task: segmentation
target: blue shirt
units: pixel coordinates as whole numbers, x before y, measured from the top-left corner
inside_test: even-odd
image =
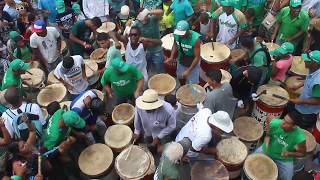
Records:
[[[189,16],[193,15],[194,13],[193,9],[189,1],[187,0],[174,0],[170,7],[171,10],[173,11],[175,19],[175,24],[182,20],[186,20]]]
[[[56,23],[56,19],[57,11],[55,0],[39,0],[38,3],[38,8],[42,10],[47,10],[49,11],[48,20],[51,23]]]
[[[7,5],[5,5],[3,9],[3,11],[7,12],[13,20],[17,20],[18,14],[19,14],[17,10],[16,9],[11,7]]]
[[[92,98],[98,97],[96,93],[92,90],[88,90],[80,94],[71,102],[70,107],[71,110],[77,112],[78,115],[86,121],[86,125],[92,125],[96,124],[96,123],[98,116],[94,114],[93,114],[91,110],[87,108],[83,102],[84,99],[89,96],[90,96],[92,100]]]
[[[320,85],[320,69],[318,69],[318,70],[312,73],[307,75],[306,80],[305,79],[303,90],[299,98],[304,99],[312,98],[313,97],[312,94],[313,87],[316,85]],[[316,105],[300,104],[296,104],[295,107],[300,113],[305,114],[316,114],[320,112],[320,105]]]

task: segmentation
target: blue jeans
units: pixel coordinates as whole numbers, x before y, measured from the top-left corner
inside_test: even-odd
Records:
[[[276,164],[278,168],[279,176],[280,180],[292,180],[292,178],[294,174],[294,166],[293,161],[289,161],[277,160],[273,159],[273,160]],[[263,151],[262,146],[261,146],[257,149],[256,149],[255,153],[261,153],[266,154]]]
[[[157,74],[159,73],[163,73],[164,71],[164,53],[162,49],[160,51],[151,53],[152,52],[147,52],[146,54],[147,66],[148,74],[150,74],[150,72]]]
[[[193,84],[197,84],[199,83],[200,69],[200,63],[194,67],[191,72],[189,76],[186,80],[186,84],[190,84],[189,83]],[[178,79],[183,79],[182,77],[182,73],[189,68],[184,66],[179,63],[177,63],[177,70],[176,72]]]

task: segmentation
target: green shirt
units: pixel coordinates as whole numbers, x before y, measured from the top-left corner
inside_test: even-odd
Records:
[[[312,92],[312,96],[317,97],[319,98],[320,96],[320,85],[318,84],[314,86],[313,85]]]
[[[89,42],[90,37],[92,32],[90,28],[87,27],[85,23],[85,20],[80,20],[82,21],[78,21],[72,26],[71,31],[71,33],[77,37],[79,39],[86,42]],[[72,49],[77,52],[80,51],[82,51],[83,47],[82,45],[75,43],[71,43]]]
[[[200,34],[194,31],[190,30],[190,34],[188,38],[181,38],[177,35],[174,35],[174,37],[176,45],[178,52],[178,61],[181,62],[182,58],[182,52],[179,41],[180,39],[184,55],[187,56],[194,56],[194,47],[197,40],[199,39],[200,35]]]
[[[65,112],[63,109],[59,109],[59,110],[55,112],[50,120],[49,119],[48,127],[45,133],[44,140],[44,146],[49,150],[53,149],[54,147],[59,145],[65,138],[67,134],[68,129],[67,128],[63,129],[60,129],[58,125],[60,120],[61,119],[64,112]]]
[[[122,97],[132,97],[137,87],[137,81],[144,77],[143,76],[141,72],[134,66],[130,64],[129,68],[126,72],[122,73],[121,74],[111,67],[107,68],[104,72],[101,79],[101,83],[103,86],[110,83],[113,90],[117,96]]]
[[[15,76],[12,69],[10,68],[8,68],[3,78],[2,85],[2,90],[4,90],[8,88],[10,86],[15,86],[19,88],[20,89],[22,89],[22,80],[20,76]]]
[[[253,25],[255,26],[259,26],[263,20],[264,17],[266,12],[265,12],[264,8],[266,1],[267,0],[248,0],[247,7],[247,9],[251,8],[254,9],[255,13],[255,15],[253,19]]]
[[[135,26],[137,26],[141,31],[141,36],[144,37],[154,39],[159,39],[160,41],[160,28],[159,21],[158,17],[154,16],[150,16],[148,21],[146,24],[142,24],[140,21],[136,21]],[[154,45],[156,46],[151,46],[146,48],[147,51],[151,53],[157,52],[161,50],[162,48],[162,46],[160,45]]]
[[[169,160],[166,156],[162,155],[157,170],[156,175],[157,173],[157,180],[163,180],[167,178],[176,180],[180,180],[180,171],[179,164],[174,163]],[[166,148],[168,145],[166,144],[164,149],[166,149]]]
[[[285,130],[281,128],[282,120],[280,119],[273,119],[270,123],[270,141],[269,146],[267,151],[266,145],[264,142],[263,147],[264,154],[265,153],[273,159],[280,160],[285,160],[290,161],[294,160],[294,157],[284,157],[281,155],[283,151],[294,152],[296,151],[296,145],[301,143],[306,140],[305,135],[302,129],[298,127],[295,127],[292,131],[288,132],[284,131]]]
[[[290,8],[288,7],[283,7],[276,17],[277,22],[280,23],[280,26],[278,34],[279,38],[285,40],[293,36],[300,31],[307,32],[309,23],[309,17],[308,12],[302,9],[301,10],[298,16],[292,19],[290,15]],[[297,40],[300,40],[302,38],[297,38]]]
[[[245,7],[247,4],[247,0],[234,0],[233,4],[234,2],[234,8],[235,8],[241,11],[243,7]]]
[[[22,48],[18,48],[20,49],[19,51],[17,47],[14,51],[13,55],[16,59],[17,58],[21,59],[26,62],[30,60],[31,58],[32,60],[32,53],[31,48],[29,48],[26,46]],[[20,53],[17,52],[20,51]]]
[[[256,43],[255,49],[249,53],[250,60],[250,64],[257,67],[262,67],[263,72],[262,73],[262,77],[266,77],[269,73],[272,67],[270,63],[270,66],[268,67],[266,67],[267,63],[267,57],[265,52],[264,51],[260,51],[256,53],[255,52],[260,49],[262,48],[260,44],[258,43]],[[255,53],[255,56],[254,54]]]

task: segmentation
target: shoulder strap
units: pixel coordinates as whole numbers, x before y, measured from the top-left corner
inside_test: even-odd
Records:
[[[180,46],[179,51],[183,54],[181,55],[185,56],[181,43],[181,38],[179,37],[178,36],[179,48]]]

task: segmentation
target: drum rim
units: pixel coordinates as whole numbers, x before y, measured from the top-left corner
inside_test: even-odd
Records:
[[[190,84],[185,84],[187,85],[184,85],[178,88],[176,92],[176,98],[177,100],[180,104],[185,106],[186,107],[195,107],[197,103],[183,103],[183,97],[181,98],[178,97],[182,95],[180,95],[182,90],[180,89],[183,89],[187,87],[188,86],[190,86]],[[202,90],[203,97],[199,97],[201,103],[203,103],[205,100],[205,93],[206,93],[204,88],[201,86],[197,84],[192,84],[192,86],[196,86],[201,92]]]
[[[231,52],[230,48],[229,48],[224,44],[219,42],[207,42],[209,43],[202,44],[201,47],[206,46],[204,45],[211,46],[212,43],[215,45],[218,45],[226,47],[226,49],[229,51],[225,54],[227,54],[227,57],[225,59],[218,62],[215,62],[209,61],[204,58],[202,53],[201,52],[202,47],[201,49],[200,47],[200,53],[201,61],[202,59],[205,63],[210,64],[220,64],[227,63],[228,61],[229,56],[230,58]],[[207,45],[208,44],[210,45]]]
[[[78,165],[81,172],[90,177],[97,177],[102,175],[109,171],[113,166],[114,162],[114,156],[113,152],[111,148],[105,144],[99,143],[95,143],[97,144],[93,144],[85,148],[80,154],[78,158]],[[93,146],[100,146],[105,148],[105,150],[106,150],[113,156],[111,157],[112,161],[111,160],[110,164],[107,169],[100,173],[96,174],[87,174],[87,172],[84,172],[81,168],[79,161],[81,155],[84,151],[90,147],[92,147]]]
[[[263,133],[264,133],[262,124],[258,122],[255,118],[248,116],[243,116],[236,118],[234,121],[234,128],[233,133],[242,140],[246,142],[254,142],[259,140],[263,135]],[[236,121],[240,120],[238,119],[244,119],[242,118],[247,118],[253,121],[256,121],[257,122],[257,126],[261,127],[258,129],[261,129],[261,131],[258,136],[259,137],[248,139],[246,139],[242,137],[240,137],[238,131],[236,129]]]
[[[111,148],[113,150],[117,152],[121,151],[121,150],[126,148],[131,144],[133,137],[133,133],[131,129],[126,125],[118,124],[114,124],[116,125],[113,125],[109,127],[108,128],[106,132],[105,131],[104,140],[105,144]],[[123,127],[130,132],[130,135],[131,137],[129,141],[125,143],[123,143],[121,147],[116,147],[109,143],[111,142],[107,141],[107,133],[110,128],[115,127],[115,126],[119,126]]]
[[[263,99],[261,98],[259,98],[257,102],[259,102],[268,107],[273,108],[278,108],[285,107],[287,105],[288,101],[289,100],[284,100],[282,101],[286,103],[281,103],[281,104],[277,106],[271,105],[268,104],[261,100]],[[265,85],[261,85],[258,89],[257,92],[263,87],[279,87],[279,88],[284,90],[287,94],[287,98],[289,99],[289,95],[288,91],[284,88],[280,86],[267,84],[263,84]],[[264,95],[260,96],[262,97]]]
[[[35,70],[42,73],[41,81],[38,83],[34,84],[31,86],[28,87],[33,88],[38,89],[40,88],[42,83],[44,83],[45,79],[45,73],[42,69],[38,68],[32,68],[28,69],[29,73],[31,69],[31,71]],[[24,85],[22,86],[27,87],[29,86]],[[30,75],[30,76],[30,78],[32,78],[31,76],[33,76],[34,75]],[[29,76],[27,75],[21,75],[24,76]],[[25,74],[27,74],[26,72]]]
[[[210,166],[216,165],[214,164],[216,163],[220,165],[222,165],[222,166],[226,172],[226,175],[228,175],[224,178],[229,179],[229,175],[228,170],[224,164],[218,160],[213,160],[215,161],[205,161],[206,163],[210,163]],[[191,180],[193,180],[197,177],[193,177],[195,176],[193,172],[195,171],[194,168],[195,170],[194,166],[195,168],[198,164],[205,163],[202,161],[197,161],[199,162],[194,162],[196,163],[192,166],[190,171],[191,175]]]
[[[175,78],[174,78],[170,75],[166,73],[162,73],[154,75],[148,80],[148,87],[149,89],[153,89],[157,91],[158,93],[158,95],[163,96],[167,95],[168,94],[169,94],[175,90],[176,86],[176,82]],[[173,83],[171,88],[165,91],[159,92],[158,89],[156,89],[152,87],[151,86],[152,79],[153,81],[156,78],[161,78],[164,77],[167,79],[171,79],[172,82],[175,82]]]
[[[133,120],[134,120],[135,112],[135,107],[129,103],[122,103],[118,105],[113,109],[112,114],[112,121],[116,124],[128,125],[132,124]],[[120,123],[116,120],[115,119],[115,110],[120,107],[122,106],[126,106],[125,105],[130,107],[133,111],[134,112],[130,117],[129,119]]]
[[[57,84],[52,84],[47,86],[40,90],[40,91],[37,96],[37,102],[40,106],[45,107],[49,104],[51,103],[49,102],[41,102],[40,100],[40,96],[41,92],[42,92],[48,88],[56,89],[56,87],[62,88],[61,89],[62,92],[60,93],[65,95],[64,96],[60,96],[62,97],[58,99],[57,97],[56,101],[60,103],[65,97],[67,94],[67,90],[65,86],[61,83],[55,83]]]
[[[235,166],[243,164],[243,163],[246,159],[249,153],[247,148],[245,144],[241,141],[236,138],[238,137],[233,137],[225,139],[224,139],[219,142],[216,147],[217,151],[217,159],[221,161],[223,164],[228,165],[235,165]],[[243,150],[245,150],[246,154],[244,159],[240,161],[236,162],[230,162],[220,158],[219,156],[219,152],[218,154],[219,149],[218,147],[222,145],[220,145],[224,140],[228,140],[232,138],[234,138],[235,142],[236,140],[240,143],[238,144],[242,144],[239,146],[242,146]]]

